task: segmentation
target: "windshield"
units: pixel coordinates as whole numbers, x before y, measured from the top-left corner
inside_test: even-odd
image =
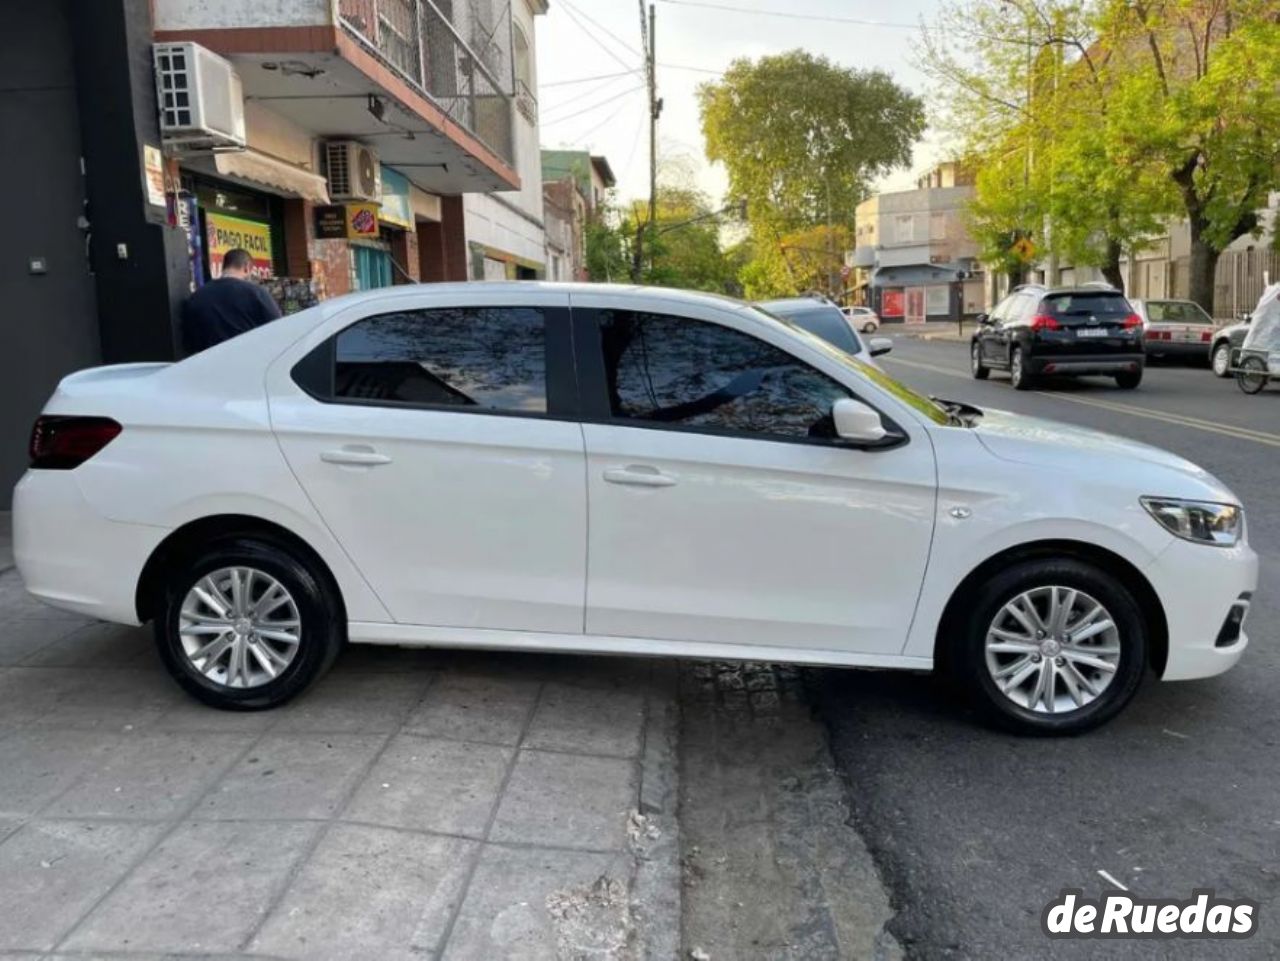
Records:
[[[1213,325],[1213,320],[1197,303],[1185,301],[1148,301],[1146,307],[1147,316],[1149,321],[1158,323],[1162,322],[1207,325]]]
[[[880,369],[834,346],[830,342],[800,326],[790,318],[778,316],[759,306],[753,306],[755,310],[787,328],[797,335],[805,338],[847,369],[870,381],[935,424],[945,426],[954,422],[951,414],[942,406],[897,380]]]
[[[803,305],[775,304],[762,305],[760,309],[774,317],[785,320],[850,354],[860,354],[863,348],[860,340],[839,308],[823,304]]]

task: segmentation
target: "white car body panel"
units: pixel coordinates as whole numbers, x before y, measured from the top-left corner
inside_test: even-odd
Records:
[[[931,663],[942,613],[964,577],[1000,551],[1043,540],[1079,541],[1115,553],[1142,574],[1156,592],[1169,626],[1168,679],[1210,676],[1236,663],[1248,639],[1217,649],[1213,641],[1231,603],[1256,587],[1258,561],[1245,540],[1229,550],[1180,541],[1147,515],[1137,499],[1144,495],[1238,502],[1214,477],[1173,455],[1107,435],[990,411],[975,429],[935,424],[833,356],[836,352],[724,299],[594,285],[499,284],[404,287],[341,298],[271,324],[175,365],[127,365],[71,375],[59,386],[44,412],[113,417],[125,431],[75,471],[28,471],[13,495],[15,555],[28,590],[55,606],[136,624],[136,591],[144,564],[169,533],[201,517],[230,513],[265,519],[293,533],[316,551],[338,581],[354,641],[787,660],[804,663],[925,668]],[[358,318],[407,306],[565,304],[661,311],[746,329],[834,377],[901,427],[909,443],[877,452],[598,423],[320,403],[294,384],[289,371],[313,347]],[[374,446],[393,461],[368,469],[323,463],[320,453],[347,445]],[[641,487],[606,482],[604,472],[634,465],[668,472],[675,486]]]

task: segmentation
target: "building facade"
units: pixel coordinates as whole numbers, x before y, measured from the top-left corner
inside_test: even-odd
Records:
[[[852,255],[855,300],[876,310],[886,322],[918,322],[954,319],[980,312],[985,305],[978,246],[966,228],[965,209],[974,191],[972,177],[957,163],[943,163],[920,179],[915,190],[883,193],[868,199],[857,206],[855,229],[856,245]]]
[[[272,0],[52,0],[18,6],[0,34],[0,124],[22,132],[22,148],[0,156],[0,171],[14,184],[12,212],[25,227],[4,236],[0,283],[7,308],[0,320],[0,356],[11,359],[0,382],[0,510],[25,464],[25,438],[42,403],[66,372],[100,363],[173,359],[180,354],[177,319],[182,300],[219,271],[222,253],[236,245],[252,251],[256,273],[288,312],[328,296],[387,284],[479,278],[500,258],[507,276],[539,272],[546,256],[541,220],[542,191],[532,67],[535,16],[547,8],[540,0]]]

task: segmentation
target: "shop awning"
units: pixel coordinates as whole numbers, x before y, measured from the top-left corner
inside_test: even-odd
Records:
[[[242,181],[280,195],[299,198],[327,206],[330,202],[325,178],[250,149],[242,151],[214,153],[213,158],[214,173],[234,181]]]

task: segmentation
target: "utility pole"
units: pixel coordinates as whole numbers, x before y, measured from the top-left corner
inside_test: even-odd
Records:
[[[647,222],[637,224],[635,240],[632,253],[632,281],[637,283],[641,282],[643,267],[643,248],[645,231],[656,226],[657,192],[657,125],[663,106],[663,101],[657,97],[656,76],[656,5],[650,2],[646,18],[644,0],[639,0],[641,33],[644,52],[650,129],[650,189]]]

